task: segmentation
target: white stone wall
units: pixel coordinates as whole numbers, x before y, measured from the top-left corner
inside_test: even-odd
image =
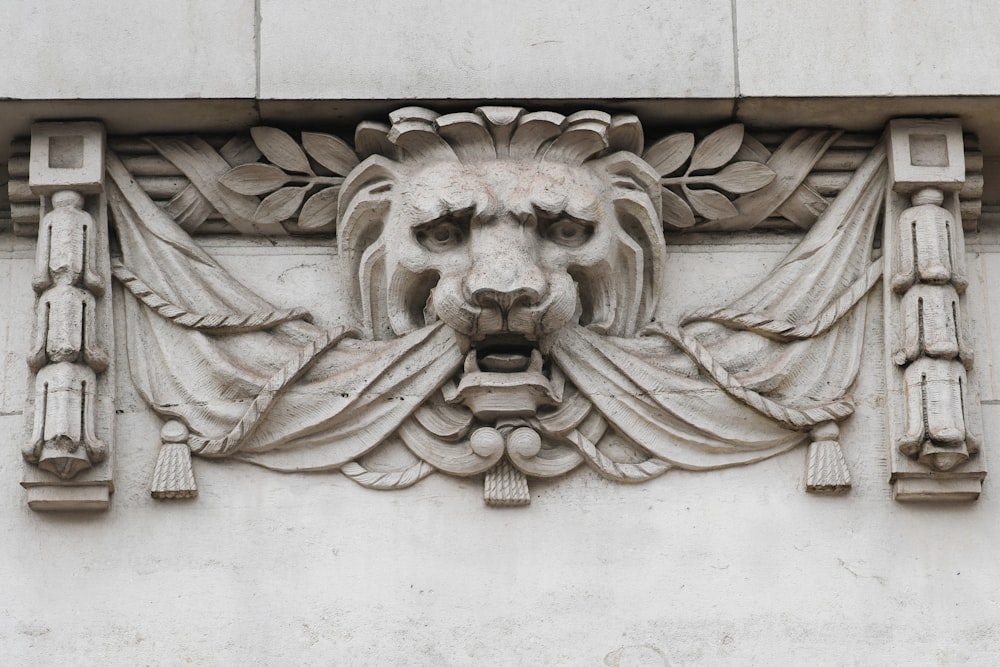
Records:
[[[0,30],[4,66],[0,72],[0,98],[15,99],[257,98],[262,99],[605,98],[688,98],[997,95],[1000,46],[995,38],[1000,6],[978,0],[925,0],[845,1],[820,5],[810,0],[681,0],[657,3],[629,0],[612,3],[514,0],[505,3],[447,0],[328,2],[321,0],[179,0],[167,4],[153,0],[120,0],[83,7],[67,0],[5,3]]]
[[[201,495],[196,501],[158,502],[147,493],[160,424],[130,388],[124,356],[120,358],[115,493],[107,514],[42,514],[29,511],[19,480],[34,244],[0,225],[0,430],[6,446],[0,469],[0,665],[132,664],[723,665],[992,665],[1000,647],[1000,501],[991,475],[978,502],[905,506],[892,500],[887,475],[881,347],[870,344],[857,394],[859,410],[842,431],[855,489],[840,498],[804,494],[804,450],[751,466],[707,473],[676,471],[639,487],[608,483],[585,468],[555,482],[533,482],[530,508],[493,510],[482,503],[480,481],[437,476],[398,493],[366,491],[340,475],[282,475],[240,463],[195,461]],[[349,124],[372,107],[381,113],[404,100],[580,100],[635,110],[659,124],[720,122],[731,117],[762,125],[834,124],[876,130],[892,115],[957,115],[980,136],[987,158],[987,193],[992,192],[992,155],[1000,155],[999,4],[977,0],[842,0],[681,0],[670,2],[529,2],[250,0],[123,0],[93,3],[39,0],[0,3],[0,160],[10,139],[41,118],[102,118],[114,132],[234,129],[261,122]],[[684,238],[669,245],[667,319],[703,302],[720,302],[761,275],[787,252],[795,237],[756,235],[733,240]],[[349,317],[332,287],[342,278],[332,245],[205,242],[230,270],[276,301],[293,298],[331,324]],[[988,458],[999,458],[1000,235],[989,222],[969,238],[969,310],[975,329]],[[878,294],[868,311],[872,342],[882,337]]]
[[[25,507],[17,453],[30,290],[31,242],[3,235],[0,255],[0,283],[6,314],[0,331],[5,391],[0,422],[11,454],[0,459],[0,561],[6,574],[0,616],[0,640],[7,664],[350,664],[505,665],[992,664],[1000,637],[997,599],[999,524],[995,486],[988,477],[981,499],[972,504],[904,505],[891,500],[886,467],[878,296],[873,296],[864,374],[857,390],[859,409],[843,430],[843,441],[856,486],[846,497],[818,497],[803,493],[804,449],[749,467],[704,473],[675,471],[639,487],[608,483],[585,468],[549,483],[532,482],[532,506],[519,509],[487,508],[479,481],[433,476],[407,491],[366,491],[338,474],[283,475],[244,464],[195,461],[201,496],[194,501],[153,501],[147,486],[156,451],[158,423],[128,387],[125,360],[120,359],[117,482],[111,512],[91,515],[38,514]],[[794,236],[747,235],[733,240],[687,237],[670,244],[664,318],[732,293],[760,277],[790,249]],[[204,239],[204,244],[230,270],[271,298],[307,304],[326,322],[343,322],[348,315],[332,288],[341,277],[333,247],[295,242],[277,247],[250,241],[232,243]],[[979,313],[978,364],[993,371],[989,329],[997,307],[989,292],[1000,282],[1000,245],[995,233],[970,237],[970,311]],[[983,383],[988,448],[1000,426],[995,379]]]

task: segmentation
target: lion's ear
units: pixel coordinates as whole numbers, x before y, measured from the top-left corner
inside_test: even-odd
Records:
[[[342,251],[353,249],[359,239],[369,238],[366,228],[374,221],[368,213],[388,204],[392,191],[399,179],[398,163],[381,155],[374,155],[367,158],[350,172],[341,187],[338,205],[337,228],[338,245]]]
[[[615,188],[644,192],[649,198],[653,205],[658,219],[654,221],[656,225],[662,226],[659,218],[661,214],[660,177],[652,167],[636,154],[632,152],[620,151],[594,161],[590,164],[601,167],[608,175],[610,184]]]
[[[627,151],[641,156],[644,148],[644,136],[641,122],[638,117],[633,114],[617,114],[612,117],[608,133],[608,150],[612,152]]]
[[[611,197],[618,222],[622,230],[636,245],[626,244],[623,250],[627,256],[636,255],[631,259],[642,274],[641,285],[637,288],[634,312],[629,315],[628,327],[645,325],[652,316],[657,304],[663,265],[666,255],[661,214],[660,177],[650,165],[634,153],[621,151],[597,160],[592,164],[604,169],[611,187]],[[627,323],[619,322],[622,327]]]

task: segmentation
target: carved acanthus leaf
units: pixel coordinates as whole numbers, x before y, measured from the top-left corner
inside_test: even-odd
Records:
[[[254,218],[256,222],[278,222],[291,218],[302,204],[307,193],[307,191],[312,187],[307,185],[298,187],[284,187],[275,191],[262,200],[255,213]]]
[[[683,199],[667,187],[661,188],[662,209],[662,213],[664,220],[669,220],[673,226],[680,228],[685,228],[693,226],[696,221],[690,206]]]
[[[305,152],[292,137],[283,131],[276,128],[266,127],[253,127],[250,132],[254,142],[268,160],[288,171],[313,175],[313,171]]]
[[[258,163],[252,163],[235,167],[221,177],[219,182],[236,193],[246,195],[259,195],[272,192],[288,183],[292,179],[283,170],[273,165]]]
[[[291,135],[277,128],[255,127],[250,132],[260,152],[273,164],[254,163],[235,166],[219,178],[219,183],[229,190],[244,195],[266,195],[257,208],[253,220],[259,223],[279,223],[294,217],[301,207],[298,226],[303,229],[316,229],[334,224],[336,220],[336,204],[343,176],[349,173],[359,162],[357,154],[346,142],[332,135],[303,131],[301,146]],[[335,176],[317,174],[310,158],[320,167]]]
[[[775,177],[775,172],[762,163],[749,161],[743,161],[730,164],[715,175],[714,184],[723,189],[734,194],[742,194],[755,191],[770,183]]]
[[[694,135],[689,132],[684,132],[670,135],[657,142],[646,151],[643,157],[661,176],[669,176],[681,168],[689,158],[694,147],[695,141]]]
[[[744,143],[745,133],[743,125],[738,123],[726,126],[711,133],[696,144],[693,133],[679,133],[671,135],[654,144],[644,155],[644,159],[661,175],[663,186],[663,220],[672,226],[682,228],[693,226],[696,222],[695,213],[708,222],[739,216],[739,209],[726,194],[739,195],[756,192],[771,183],[777,174],[762,161],[746,160],[733,162]]]
[[[337,204],[340,190],[339,186],[333,186],[322,190],[311,196],[302,208],[299,218],[299,227],[303,229],[312,229],[329,225],[335,222],[337,213]]]
[[[302,140],[304,148],[315,160],[335,174],[343,176],[347,174],[359,163],[358,156],[348,144],[340,139],[331,135],[311,132],[302,132]]]
[[[742,124],[731,124],[710,134],[702,140],[692,154],[691,163],[688,173],[703,170],[712,170],[720,168],[733,158],[742,143],[744,135],[744,128]]]
[[[691,207],[699,214],[708,220],[716,220],[737,215],[737,209],[726,196],[714,190],[707,189],[694,190],[683,184],[682,189]]]

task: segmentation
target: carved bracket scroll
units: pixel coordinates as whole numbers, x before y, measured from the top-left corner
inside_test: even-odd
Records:
[[[22,450],[26,464],[22,484],[27,490],[29,507],[36,510],[106,510],[113,487],[112,462],[114,380],[110,370],[113,335],[110,299],[111,284],[106,205],[103,191],[105,138],[103,126],[97,122],[35,124],[32,128],[29,186],[40,199],[40,222],[32,286],[37,295],[33,330],[27,362],[32,372],[26,409],[26,433]]]
[[[964,236],[957,196],[966,179],[961,125],[957,119],[937,120],[898,119],[891,122],[887,131],[890,154],[890,186],[888,190],[884,234],[886,276],[884,283],[886,357],[891,478],[896,500],[968,500],[978,498],[987,469],[981,453],[982,439],[980,404],[964,297],[966,285]]]

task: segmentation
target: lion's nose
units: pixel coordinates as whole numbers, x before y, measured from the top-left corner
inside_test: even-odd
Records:
[[[486,309],[497,309],[506,314],[518,307],[528,307],[539,304],[541,297],[539,291],[534,288],[525,286],[506,291],[488,288],[483,288],[476,290],[472,293],[472,299],[475,304]]]
[[[521,309],[539,305],[546,297],[547,285],[546,278],[538,263],[538,252],[533,236],[514,220],[500,220],[475,230],[471,242],[471,268],[464,281],[465,292],[472,303],[486,310],[495,310],[505,314]]]

